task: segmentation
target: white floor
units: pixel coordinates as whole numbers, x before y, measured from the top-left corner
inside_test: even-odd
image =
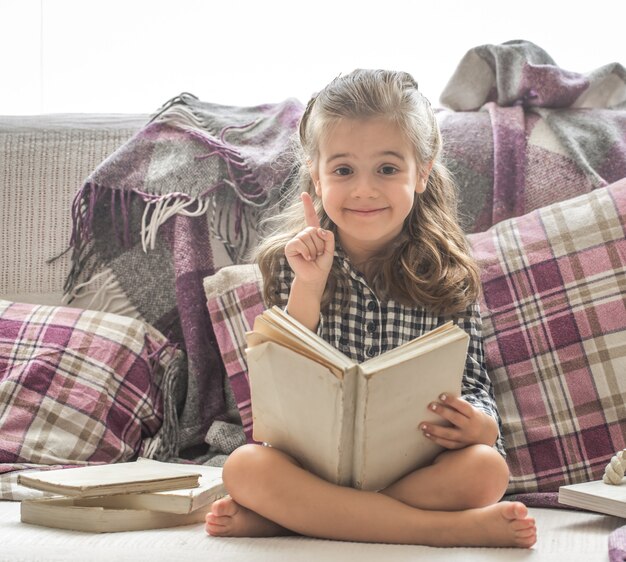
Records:
[[[588,513],[561,510],[531,509],[538,525],[539,537],[537,545],[532,550],[469,548],[442,549],[426,547],[352,543],[310,539],[300,537],[261,539],[230,539],[210,537],[205,534],[202,525],[150,531],[104,534],[93,534],[65,531],[23,524],[19,521],[19,502],[0,502],[0,562],[45,561],[79,561],[188,562],[192,561],[259,562],[326,562],[356,560],[360,562],[393,562],[422,560],[437,562],[461,560],[467,562],[515,561],[552,562],[563,560],[569,562],[592,562],[608,560],[607,540],[610,532],[626,523],[625,519]]]

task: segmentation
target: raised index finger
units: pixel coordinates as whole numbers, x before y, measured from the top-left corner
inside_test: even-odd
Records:
[[[305,221],[307,226],[319,228],[320,226],[319,218],[316,212],[311,196],[306,192],[301,193],[301,198],[303,205],[304,209]]]

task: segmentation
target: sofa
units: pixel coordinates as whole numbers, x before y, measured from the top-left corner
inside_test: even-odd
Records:
[[[19,500],[34,495],[15,483],[19,471],[131,460],[138,455],[219,465],[236,446],[252,439],[252,419],[245,361],[245,333],[263,307],[258,270],[247,262],[245,251],[254,245],[258,220],[276,207],[292,173],[282,151],[302,109],[296,101],[245,109],[207,104],[188,94],[178,95],[152,115],[68,114],[0,117],[0,375],[0,560],[190,560],[211,558],[229,560],[421,560],[618,560],[623,553],[623,519],[564,507],[556,500],[559,485],[599,479],[612,454],[626,447],[626,238],[626,72],[616,64],[585,75],[562,71],[541,49],[524,41],[470,50],[445,89],[438,116],[444,137],[445,157],[459,184],[461,217],[482,272],[485,353],[503,423],[511,480],[507,496],[526,502],[537,521],[538,541],[534,549],[438,548],[337,542],[305,538],[235,539],[208,537],[200,525],[149,531],[96,535],[31,526],[19,522]],[[7,359],[18,339],[38,352]],[[168,197],[155,197],[161,183],[170,185]]]

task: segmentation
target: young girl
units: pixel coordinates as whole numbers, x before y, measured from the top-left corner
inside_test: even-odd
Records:
[[[395,347],[451,319],[471,335],[463,381],[463,397],[435,396],[429,408],[441,417],[442,424],[422,423],[415,429],[445,448],[431,465],[411,473],[377,493],[333,485],[301,468],[296,459],[270,446],[246,445],[233,452],[224,466],[223,477],[229,496],[214,503],[205,523],[208,534],[223,536],[269,536],[293,533],[330,539],[443,546],[532,546],[536,539],[535,523],[521,502],[498,502],[507,488],[508,472],[499,431],[499,419],[483,359],[480,316],[476,302],[480,287],[478,274],[463,233],[457,223],[454,185],[440,161],[441,137],[433,111],[410,75],[400,72],[358,70],[335,80],[309,102],[299,126],[302,159],[300,186],[292,205],[276,218],[276,231],[261,246],[256,257],[262,272],[266,304],[285,306],[288,313],[353,359],[359,362]]]

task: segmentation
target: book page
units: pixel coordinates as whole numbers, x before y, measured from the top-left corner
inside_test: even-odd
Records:
[[[254,323],[254,331],[247,334],[246,338],[249,348],[269,340],[277,343],[323,365],[339,378],[343,377],[344,370],[353,366],[352,362],[344,355],[316,335],[297,323],[279,309],[272,309],[256,317]]]
[[[132,531],[180,526],[203,522],[207,513],[211,508],[211,504],[207,504],[189,513],[182,514],[147,510],[143,509],[113,509],[75,505],[85,500],[74,498],[47,498],[35,500],[25,500],[21,502],[20,511],[20,520],[25,523],[55,528],[92,532],[96,533]]]
[[[454,338],[442,346],[427,346],[428,350],[396,364],[389,364],[368,376],[359,375],[358,382],[357,414],[355,424],[354,486],[368,490],[379,490],[413,470],[430,463],[442,449],[424,436],[418,425],[423,421],[441,423],[441,419],[428,409],[428,404],[444,392],[460,396],[469,336],[461,330],[465,337]]]
[[[308,329],[295,319],[278,307],[273,307],[267,311],[267,319],[280,329],[288,331],[301,340],[305,347],[313,350],[320,355],[329,359],[343,369],[351,368],[354,364],[350,359],[315,333]]]
[[[558,501],[562,504],[616,516],[626,518],[626,480],[620,485],[607,484],[600,480],[562,486],[559,489]]]
[[[269,342],[248,349],[248,367],[253,417],[253,436],[255,440],[268,443],[296,458],[305,468],[327,480],[339,483],[345,460],[341,457],[347,453],[350,466],[352,458],[351,448],[344,451],[342,440],[351,435],[354,411],[350,404],[344,404],[344,379],[338,379],[322,365],[273,342]]]

